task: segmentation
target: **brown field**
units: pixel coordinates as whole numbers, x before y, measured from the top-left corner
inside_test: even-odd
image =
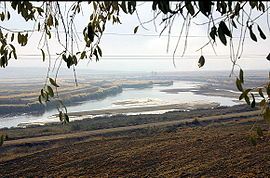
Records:
[[[2,155],[0,159],[0,177],[26,177],[33,176],[56,177],[170,177],[269,177],[270,159],[270,137],[269,126],[260,120],[257,125],[261,126],[264,132],[262,137],[256,136],[256,145],[253,145],[250,140],[250,135],[256,133],[251,130],[256,118],[252,112],[255,111],[234,114],[214,115],[208,118],[204,117],[197,119],[195,117],[180,124],[174,122],[163,124],[165,122],[158,122],[143,126],[143,124],[139,125],[97,130],[92,131],[92,134],[86,131],[79,131],[68,134],[56,135],[37,137],[31,140],[27,138],[16,140],[7,141],[1,149]]]

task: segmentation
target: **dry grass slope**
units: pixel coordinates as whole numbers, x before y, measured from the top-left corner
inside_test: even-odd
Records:
[[[64,140],[54,143],[46,143],[43,145],[25,145],[20,149],[26,149],[30,152],[24,156],[14,156],[10,159],[0,161],[0,177],[38,176],[53,177],[64,177],[68,176],[83,177],[187,177],[269,177],[270,159],[270,135],[269,131],[265,130],[263,138],[258,139],[257,146],[252,145],[248,140],[249,132],[253,122],[245,119],[241,119],[237,121],[226,122],[219,124],[214,124],[191,127],[152,127],[147,128],[93,136],[83,140],[79,139],[70,141]],[[258,123],[265,129],[268,126],[263,123]]]

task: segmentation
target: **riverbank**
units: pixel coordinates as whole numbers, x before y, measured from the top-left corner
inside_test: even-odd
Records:
[[[99,115],[108,115],[123,114],[132,113],[137,114],[150,111],[154,111],[171,110],[169,111],[178,110],[182,111],[191,110],[202,109],[215,108],[219,106],[219,104],[217,103],[183,103],[181,104],[174,104],[164,105],[152,106],[138,107],[130,108],[110,109],[95,110],[89,111],[71,112],[70,111],[69,116],[74,117],[78,117],[90,115],[92,116]]]
[[[110,81],[100,80],[80,83],[79,87],[74,87],[70,81],[70,83],[64,80],[59,80],[59,83],[63,83],[58,90],[59,98],[64,102],[65,106],[74,106],[79,105],[83,102],[86,101],[101,100],[111,96],[114,96],[122,93],[123,89],[129,88],[134,89],[138,89],[151,88],[155,85],[171,86],[174,83],[171,81],[149,81],[141,80],[143,81],[131,80],[124,80]],[[13,84],[9,83],[0,92],[0,111],[0,116],[4,117],[17,116],[15,115],[25,114],[29,115],[32,114],[39,115],[43,114],[48,111],[55,109],[59,103],[53,99],[45,105],[38,103],[38,97],[40,89],[36,86],[36,82],[31,83],[21,83],[21,81],[16,84],[16,79]]]
[[[44,123],[44,125],[27,124],[23,127],[5,128],[0,129],[0,134],[7,134],[9,140],[32,137],[58,134],[69,133],[79,131],[90,131],[100,129],[107,129],[119,127],[132,126],[142,124],[147,124],[159,122],[168,121],[192,119],[217,115],[254,111],[255,110],[246,105],[238,105],[231,107],[224,107],[220,106],[214,107],[211,105],[204,105],[202,108],[198,107],[194,108],[191,110],[180,110],[172,111],[161,114],[146,114],[130,115],[120,114],[108,115],[104,115],[93,117],[86,115],[84,119],[80,120],[76,120],[67,124],[61,124],[60,121],[49,123]],[[77,113],[81,116],[82,113]]]
[[[92,119],[96,117],[104,117],[119,116],[123,115],[124,116],[134,115],[147,114],[162,114],[167,112],[178,111],[186,111],[202,109],[207,109],[216,108],[221,105],[217,103],[181,103],[183,104],[178,104],[158,105],[154,106],[134,107],[127,108],[111,109],[104,109],[85,111],[73,112],[69,112],[68,114],[71,122],[78,120],[88,119]],[[23,127],[21,128],[48,124],[60,122],[59,121],[58,113],[54,115],[50,116],[49,119],[45,119],[38,121],[24,122],[20,123],[17,127]]]

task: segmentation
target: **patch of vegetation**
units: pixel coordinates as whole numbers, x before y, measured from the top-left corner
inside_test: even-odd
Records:
[[[177,131],[178,127],[178,125],[174,125],[170,126],[167,126],[165,130],[165,132],[172,133],[173,131],[173,133]]]
[[[79,124],[75,123],[73,124],[71,124],[70,127],[71,131],[77,131],[81,130],[81,126]]]

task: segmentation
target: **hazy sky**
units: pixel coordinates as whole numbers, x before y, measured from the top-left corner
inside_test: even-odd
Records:
[[[186,54],[182,58],[184,39],[183,37],[177,50],[176,69],[173,65],[172,60],[172,55],[181,29],[182,17],[176,18],[175,23],[172,29],[169,52],[166,51],[168,38],[165,31],[164,36],[158,37],[163,26],[159,26],[160,19],[156,19],[156,23],[158,28],[156,32],[153,23],[146,24],[148,31],[139,26],[138,34],[133,35],[133,30],[135,26],[140,25],[136,14],[132,15],[121,14],[121,19],[122,24],[116,25],[108,24],[100,45],[103,50],[104,57],[98,62],[86,60],[78,65],[77,68],[83,68],[102,70],[148,71],[179,71],[202,70],[230,70],[232,66],[229,56],[229,44],[225,47],[217,38],[217,45],[215,48],[218,55],[215,55],[210,45],[201,52],[206,57],[206,62],[204,68],[198,68],[197,63],[201,53],[195,51],[208,42],[207,33],[207,25],[201,26],[194,24],[194,22],[204,22],[207,20],[204,16],[200,16],[192,21],[189,34]],[[265,58],[269,53],[270,41],[269,30],[266,21],[265,15],[258,20],[268,39],[263,40],[257,35],[258,42],[256,43],[249,39],[249,32],[246,36],[248,37],[245,42],[243,57],[238,61],[243,69],[269,69],[270,63]],[[25,55],[41,55],[40,51],[37,47],[40,36],[39,34],[34,33],[26,47],[18,47],[18,52],[19,60],[11,60],[8,67],[36,66],[43,67],[47,67],[49,61],[43,62],[41,58],[34,56],[30,57]],[[139,6],[137,7],[139,16],[142,21],[147,21],[153,18],[153,13],[151,9],[151,2],[138,2]],[[5,24],[11,28],[15,28],[32,29],[31,25],[25,23],[22,18],[14,14],[10,22]],[[84,5],[84,16],[81,15],[76,18],[77,29],[80,33],[88,22],[89,16],[89,8]],[[59,45],[58,47],[53,39],[50,43],[50,50],[53,55],[59,50]],[[254,31],[258,35],[257,26],[254,25]],[[84,44],[80,42],[80,48],[83,50]],[[239,38],[234,38],[235,46]],[[63,5],[67,2],[59,2]],[[82,40],[82,34],[80,34]]]

